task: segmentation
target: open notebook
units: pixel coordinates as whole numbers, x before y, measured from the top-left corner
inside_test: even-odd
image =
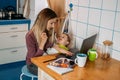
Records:
[[[68,72],[73,71],[73,68],[75,65],[74,61],[66,58],[59,58],[51,62],[48,62],[50,63],[46,66],[51,69],[57,73],[60,74],[64,74]]]
[[[49,65],[46,66],[51,69],[57,73],[61,75],[67,73],[71,71],[73,71],[73,69],[71,68],[62,68]]]

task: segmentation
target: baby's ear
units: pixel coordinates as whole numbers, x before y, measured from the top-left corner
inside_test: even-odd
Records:
[[[67,45],[69,45],[69,41],[67,41]]]

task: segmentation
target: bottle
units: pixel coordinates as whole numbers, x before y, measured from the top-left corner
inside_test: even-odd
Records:
[[[112,51],[112,46],[113,42],[109,40],[105,40],[104,42],[103,40],[103,47],[101,57],[102,59],[106,60],[110,59]]]

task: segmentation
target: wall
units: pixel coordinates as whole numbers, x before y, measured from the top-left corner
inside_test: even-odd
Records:
[[[118,60],[120,60],[120,21],[119,23],[120,17],[120,0],[66,0],[69,2],[67,3],[72,2],[74,6],[73,7],[73,11],[71,13],[71,20],[72,28],[74,35],[75,40],[74,42],[76,47],[78,48],[80,47],[83,40],[84,39],[89,36],[93,34],[98,33],[98,36],[96,42],[96,49],[100,51],[101,51],[101,47],[103,43],[101,43],[105,40],[109,40],[113,41],[112,56],[114,58]]]
[[[47,0],[30,0],[30,13],[29,17],[31,20],[31,28],[33,26],[34,22],[35,21],[38,14],[42,9],[48,7]]]

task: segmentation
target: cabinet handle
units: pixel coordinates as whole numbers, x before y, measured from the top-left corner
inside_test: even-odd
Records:
[[[12,30],[17,29],[17,27],[12,27],[14,28],[9,28]]]
[[[13,36],[9,36],[13,38],[14,37],[18,37],[18,35],[11,35]]]
[[[11,53],[14,53],[18,51],[19,50],[15,50],[11,51]]]

